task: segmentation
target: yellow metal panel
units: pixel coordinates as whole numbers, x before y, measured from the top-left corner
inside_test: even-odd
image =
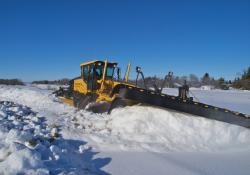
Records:
[[[105,79],[107,67],[107,59],[105,62],[103,74],[101,86],[101,90],[105,89],[104,88]]]
[[[62,97],[59,98],[63,101],[62,102],[71,106],[74,106],[73,99]]]
[[[130,62],[127,67],[126,75],[125,78],[125,82],[128,82],[129,78],[129,77],[131,66]]]
[[[76,91],[80,93],[86,94],[87,92],[87,84],[82,80],[84,79],[78,79],[74,80],[74,91]]]

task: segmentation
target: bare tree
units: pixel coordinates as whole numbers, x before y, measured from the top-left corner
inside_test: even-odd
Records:
[[[190,86],[195,87],[200,87],[201,84],[198,77],[196,75],[192,74],[190,74],[189,77],[189,82]]]

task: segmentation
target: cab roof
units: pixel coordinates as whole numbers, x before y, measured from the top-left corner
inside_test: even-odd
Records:
[[[105,61],[96,60],[92,60],[94,61],[85,62],[80,65],[81,67],[87,65],[95,63],[105,63]],[[108,64],[118,64],[115,62],[108,62]]]

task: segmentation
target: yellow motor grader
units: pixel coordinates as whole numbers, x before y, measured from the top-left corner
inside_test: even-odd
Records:
[[[121,100],[120,96],[121,96],[120,92],[122,88],[130,88],[136,86],[131,84],[128,81],[130,70],[130,64],[128,64],[127,70],[125,78],[121,81],[120,69],[117,65],[117,63],[113,63],[106,61],[101,61],[95,60],[81,64],[81,76],[73,79],[70,81],[70,85],[68,89],[61,88],[55,92],[58,97],[65,103],[72,105],[80,109],[84,109],[87,105],[87,109],[96,112],[100,113],[108,111],[110,112],[113,108],[119,104],[119,106],[124,105],[131,105],[136,103],[132,100],[126,99]]]
[[[174,110],[195,115],[229,123],[249,128],[250,126],[250,118],[248,115],[222,108],[217,107],[194,101],[192,97],[188,97],[189,87],[185,84],[181,87],[179,87],[179,96],[174,96],[162,93],[162,90],[167,79],[172,76],[171,72],[166,76],[164,82],[160,88],[154,85],[154,90],[148,88],[145,82],[143,73],[140,67],[136,67],[136,72],[137,74],[135,83],[130,83],[129,77],[131,66],[132,65],[128,64],[124,79],[121,78],[121,72],[117,63],[113,62],[94,60],[95,61],[86,62],[80,65],[81,69],[81,76],[78,77],[71,80],[69,88],[61,88],[54,92],[63,102],[70,104],[80,109],[87,109],[99,113],[107,112],[110,113],[114,108],[137,104],[145,104]],[[139,87],[137,83],[140,75],[144,83],[144,87]]]

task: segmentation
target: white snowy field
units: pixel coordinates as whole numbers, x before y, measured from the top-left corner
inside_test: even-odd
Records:
[[[245,128],[173,111],[144,106],[133,106],[114,110],[111,115],[103,114],[95,114],[59,103],[46,87],[18,86],[0,86],[0,101],[6,101],[0,103],[0,174],[16,174],[20,173],[29,174],[117,174],[121,175],[156,174],[238,174],[247,175],[250,171],[250,130]],[[215,90],[208,91],[195,89],[191,92],[202,102],[245,113],[250,115],[250,92],[234,90],[227,91]],[[164,91],[170,94],[176,94],[178,89],[165,89]]]

